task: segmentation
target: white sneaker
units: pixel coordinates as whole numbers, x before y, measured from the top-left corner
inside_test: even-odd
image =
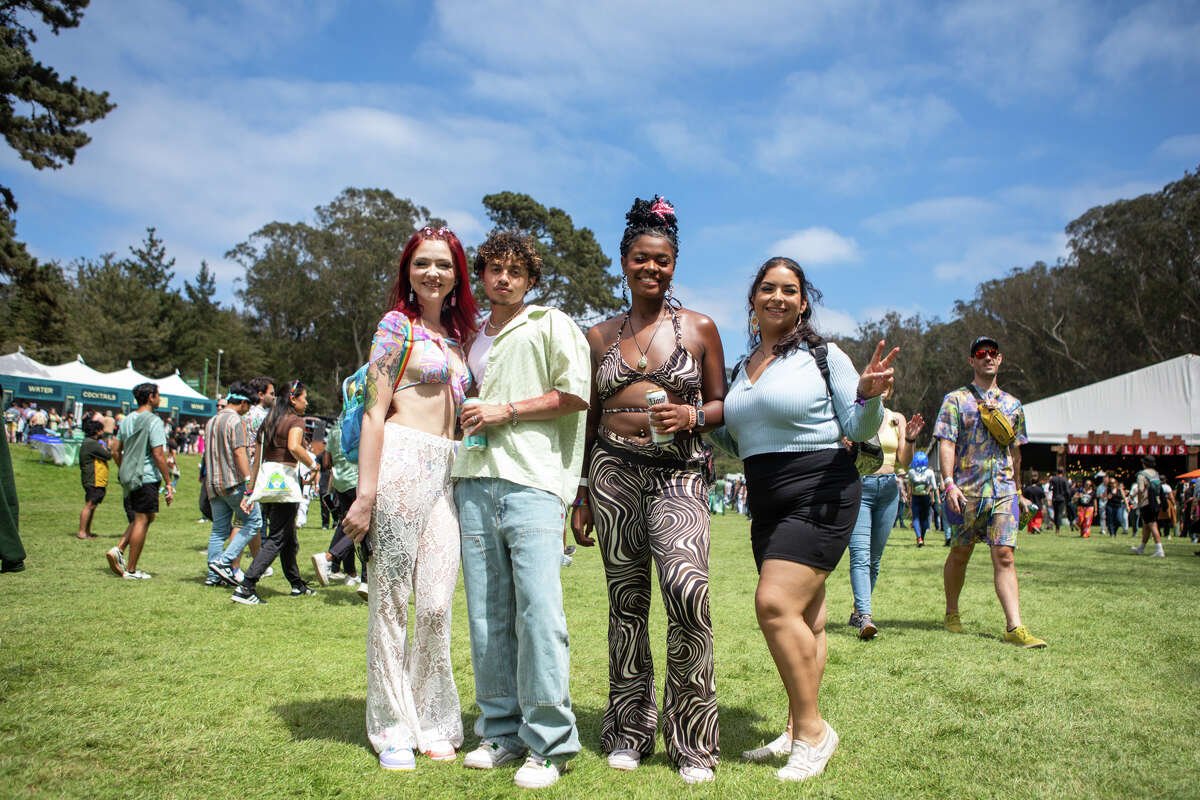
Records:
[[[791,749],[791,739],[785,730],[779,737],[763,746],[753,750],[743,751],[742,757],[746,760],[754,762],[762,761],[777,757],[790,755]]]
[[[329,563],[326,559],[324,551],[319,553],[314,553],[311,557],[318,582],[323,586],[329,586],[330,574]]]
[[[271,577],[274,573],[273,567],[268,566],[261,577],[266,578]]]
[[[1158,550],[1149,556],[1155,558],[1165,558],[1165,552],[1162,550]]]
[[[631,749],[619,749],[611,752],[607,758],[609,767],[615,769],[629,771],[637,769],[640,764],[641,756],[639,751]]]
[[[344,585],[352,588],[357,586],[360,582],[357,576],[347,576],[344,582]]]
[[[1135,554],[1142,555],[1144,551],[1142,547],[1136,546],[1131,546],[1131,551]]]
[[[119,549],[115,546],[106,552],[106,558],[111,570],[119,577],[123,576],[125,571],[125,564],[124,557]]]
[[[695,784],[707,782],[713,782],[715,778],[713,770],[711,768],[695,766],[685,766],[680,768],[678,772],[684,783],[689,784]]]
[[[135,570],[131,572],[129,571],[124,572],[123,578],[129,580],[146,580],[151,579],[152,575],[140,570]]]
[[[347,576],[347,574],[339,570],[337,571],[332,571],[327,574],[330,580],[344,581]]]
[[[838,736],[826,721],[824,739],[817,746],[812,746],[801,740],[797,739],[792,742],[791,753],[787,764],[775,774],[780,781],[798,781],[821,774],[836,748],[838,743]]]
[[[514,782],[517,787],[529,789],[549,787],[557,781],[564,768],[540,757],[529,755],[522,767],[518,769],[514,776]]]
[[[382,769],[392,771],[411,771],[415,769],[415,757],[412,748],[388,747],[379,757],[379,762]]]
[[[368,584],[367,581],[361,581],[356,588],[356,592],[363,600],[367,600],[369,596]]]
[[[464,766],[477,769],[490,769],[520,759],[523,753],[510,751],[499,744],[487,739],[481,741],[478,747],[466,755],[464,759]]]

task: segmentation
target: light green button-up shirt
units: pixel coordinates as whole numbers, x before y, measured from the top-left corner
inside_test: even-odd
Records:
[[[582,331],[574,321],[557,309],[531,305],[494,337],[478,398],[484,403],[502,405],[538,397],[554,389],[589,401],[591,386],[590,352]],[[577,412],[546,420],[525,420],[484,428],[489,443],[485,450],[470,451],[461,447],[451,471],[454,478],[498,478],[553,493],[569,506],[576,496],[585,447],[586,412]]]

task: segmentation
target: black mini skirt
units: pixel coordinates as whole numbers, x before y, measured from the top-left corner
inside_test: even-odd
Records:
[[[760,572],[765,559],[781,559],[805,564],[824,571],[833,571],[846,549],[858,516],[862,492],[860,479],[852,456],[845,448],[812,451],[760,454],[744,460],[748,505],[751,516],[751,540],[756,565]]]

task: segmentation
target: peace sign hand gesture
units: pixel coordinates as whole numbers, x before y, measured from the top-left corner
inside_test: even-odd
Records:
[[[870,398],[878,396],[891,387],[894,380],[894,370],[891,365],[899,351],[899,347],[893,348],[885,357],[881,358],[886,342],[880,339],[870,362],[861,374],[858,386],[858,396],[865,398]]]

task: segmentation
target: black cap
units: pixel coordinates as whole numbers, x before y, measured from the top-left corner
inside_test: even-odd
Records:
[[[980,336],[972,343],[969,352],[972,356],[981,345],[990,345],[999,350],[999,346],[995,339],[988,336]]]

